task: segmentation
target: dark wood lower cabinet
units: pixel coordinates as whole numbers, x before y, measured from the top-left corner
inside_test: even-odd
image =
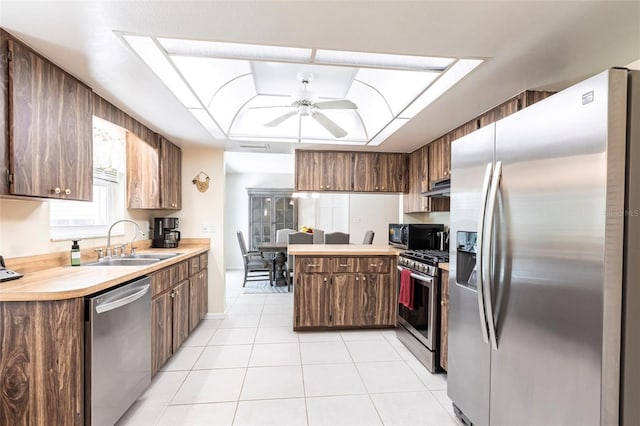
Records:
[[[177,351],[189,334],[189,311],[190,307],[189,288],[189,281],[184,281],[173,288],[173,331],[172,335],[173,343],[173,353]]]
[[[440,268],[441,278],[441,317],[440,348],[440,365],[446,372],[448,369],[448,328],[449,294],[449,272]]]
[[[81,297],[69,300],[34,302],[0,302],[0,310],[2,321],[0,328],[0,425],[82,425],[84,420],[84,301]]]
[[[333,328],[359,328],[396,326],[397,308],[395,281],[395,257],[367,257],[340,257],[324,258],[300,257],[296,258],[295,271],[294,329]]]
[[[204,317],[208,309],[208,289],[206,261],[199,261],[198,256],[156,272],[151,276],[152,282],[152,302],[151,343],[152,375],[156,374],[162,366],[180,347]],[[209,255],[205,253],[200,259]]]
[[[308,274],[301,274],[296,283],[297,287],[294,293],[295,298],[294,329],[315,326],[326,327],[330,325],[329,299],[329,279],[328,274],[319,274],[312,273]]]
[[[152,322],[151,338],[152,346],[152,374],[155,374],[169,358],[173,352],[172,329],[173,325],[172,316],[172,300],[170,292],[165,292],[153,299],[151,308]]]

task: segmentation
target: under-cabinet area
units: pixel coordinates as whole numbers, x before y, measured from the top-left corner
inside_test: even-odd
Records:
[[[60,267],[33,272],[19,280],[3,284],[3,290],[0,294],[0,312],[2,323],[0,330],[0,369],[3,379],[0,385],[0,424],[22,425],[37,424],[78,425],[89,424],[91,390],[87,386],[92,371],[83,367],[91,354],[88,345],[106,337],[103,332],[99,338],[88,334],[93,325],[89,321],[91,310],[85,300],[95,300],[96,313],[113,311],[121,306],[137,306],[128,302],[147,300],[147,316],[130,315],[135,318],[151,318],[148,324],[129,324],[148,336],[151,343],[147,358],[152,360],[145,370],[153,375],[176,350],[206,315],[208,304],[207,270],[209,250],[201,245],[178,249],[180,253],[149,266],[83,266],[74,268]],[[123,284],[138,281],[145,276],[150,284],[146,299],[140,299],[138,290],[112,300],[107,299],[114,289],[124,289]],[[101,367],[106,369],[111,362],[122,364],[121,360],[101,357]],[[119,331],[109,329],[108,336],[118,337]],[[127,407],[140,395],[135,395]]]

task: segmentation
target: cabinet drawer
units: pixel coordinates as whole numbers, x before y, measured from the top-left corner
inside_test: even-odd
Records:
[[[172,283],[178,283],[188,279],[189,275],[189,261],[185,261],[175,265],[171,267],[172,273]]]
[[[358,258],[336,258],[332,259],[332,272],[337,273],[388,273],[390,269],[391,258],[385,257],[360,257]]]
[[[322,272],[326,273],[329,272],[330,259],[326,258],[297,258],[296,263],[297,273],[307,273]]]
[[[340,273],[359,272],[359,265],[358,258],[348,258],[335,258],[331,259],[332,261],[332,272],[336,273]]]
[[[190,268],[190,275],[193,275],[197,273],[200,269],[200,260],[199,256],[197,256],[190,259],[189,258]]]
[[[172,268],[166,268],[156,272],[151,275],[151,279],[152,297],[153,297],[161,293],[170,288],[173,282],[172,279]]]
[[[390,269],[391,259],[390,257],[363,257],[358,259],[359,263],[358,272],[373,273],[389,273]]]
[[[200,271],[208,266],[208,252],[204,253],[199,256],[199,265]]]

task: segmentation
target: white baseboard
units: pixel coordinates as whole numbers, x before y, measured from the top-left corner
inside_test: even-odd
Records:
[[[205,317],[205,319],[224,319],[226,318],[226,314],[224,313],[207,313]]]

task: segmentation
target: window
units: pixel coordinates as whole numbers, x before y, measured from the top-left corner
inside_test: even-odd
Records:
[[[126,130],[98,118],[94,116],[93,147],[94,161],[93,184],[93,202],[62,200],[50,200],[50,220],[51,238],[55,240],[63,240],[105,236],[111,223],[124,217],[124,151],[126,136]]]

